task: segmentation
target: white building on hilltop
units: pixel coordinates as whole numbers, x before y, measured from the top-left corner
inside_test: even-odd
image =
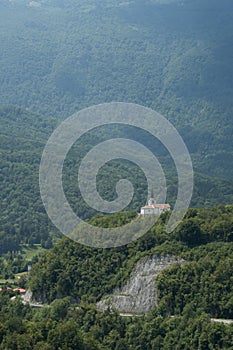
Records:
[[[160,204],[156,203],[155,199],[154,198],[150,198],[148,201],[148,203],[146,206],[142,207],[141,208],[140,214],[143,216],[147,215],[160,214],[170,210],[170,205],[168,204]]]

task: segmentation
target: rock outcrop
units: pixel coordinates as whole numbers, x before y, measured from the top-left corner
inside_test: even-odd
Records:
[[[114,290],[112,294],[105,296],[102,300],[97,303],[97,309],[103,310],[109,307],[115,309],[121,313],[137,314],[142,313],[146,313],[153,307],[157,305],[158,300],[157,293],[156,280],[161,271],[168,268],[175,263],[182,263],[182,260],[173,256],[154,256],[152,257],[147,257],[140,260],[136,265],[132,273],[128,282],[121,288]]]
[[[27,290],[27,291],[23,297],[22,298],[25,302],[30,303],[33,301],[33,298],[31,290]]]

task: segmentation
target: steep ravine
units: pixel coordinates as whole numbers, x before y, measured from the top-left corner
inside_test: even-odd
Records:
[[[182,263],[184,260],[171,256],[154,256],[152,257],[147,257],[140,260],[136,265],[132,273],[128,282],[121,288],[115,289],[112,294],[106,296],[97,303],[97,308],[101,310],[111,307],[123,314],[131,313],[134,314],[147,313],[152,307],[156,306],[158,300],[156,282],[157,278],[161,271],[168,268],[175,263]]]

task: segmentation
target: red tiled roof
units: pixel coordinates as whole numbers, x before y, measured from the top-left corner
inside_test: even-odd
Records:
[[[22,288],[15,288],[13,289],[9,287],[7,287],[7,291],[11,291],[11,290],[15,291],[19,291],[21,293],[26,293],[26,290]],[[0,292],[3,291],[3,288],[0,287]]]
[[[14,288],[13,291],[19,291],[21,293],[26,293],[26,290],[22,288]]]
[[[168,204],[154,204],[150,205],[147,205],[141,208],[144,209],[156,209],[154,208],[163,209],[169,209],[170,207],[170,205]]]

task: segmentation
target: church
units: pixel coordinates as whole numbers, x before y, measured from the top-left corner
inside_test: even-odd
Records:
[[[147,205],[143,207],[141,207],[140,215],[144,216],[147,215],[160,214],[162,213],[170,210],[170,205],[168,204],[162,204],[156,203],[155,199],[153,197],[149,199]]]

